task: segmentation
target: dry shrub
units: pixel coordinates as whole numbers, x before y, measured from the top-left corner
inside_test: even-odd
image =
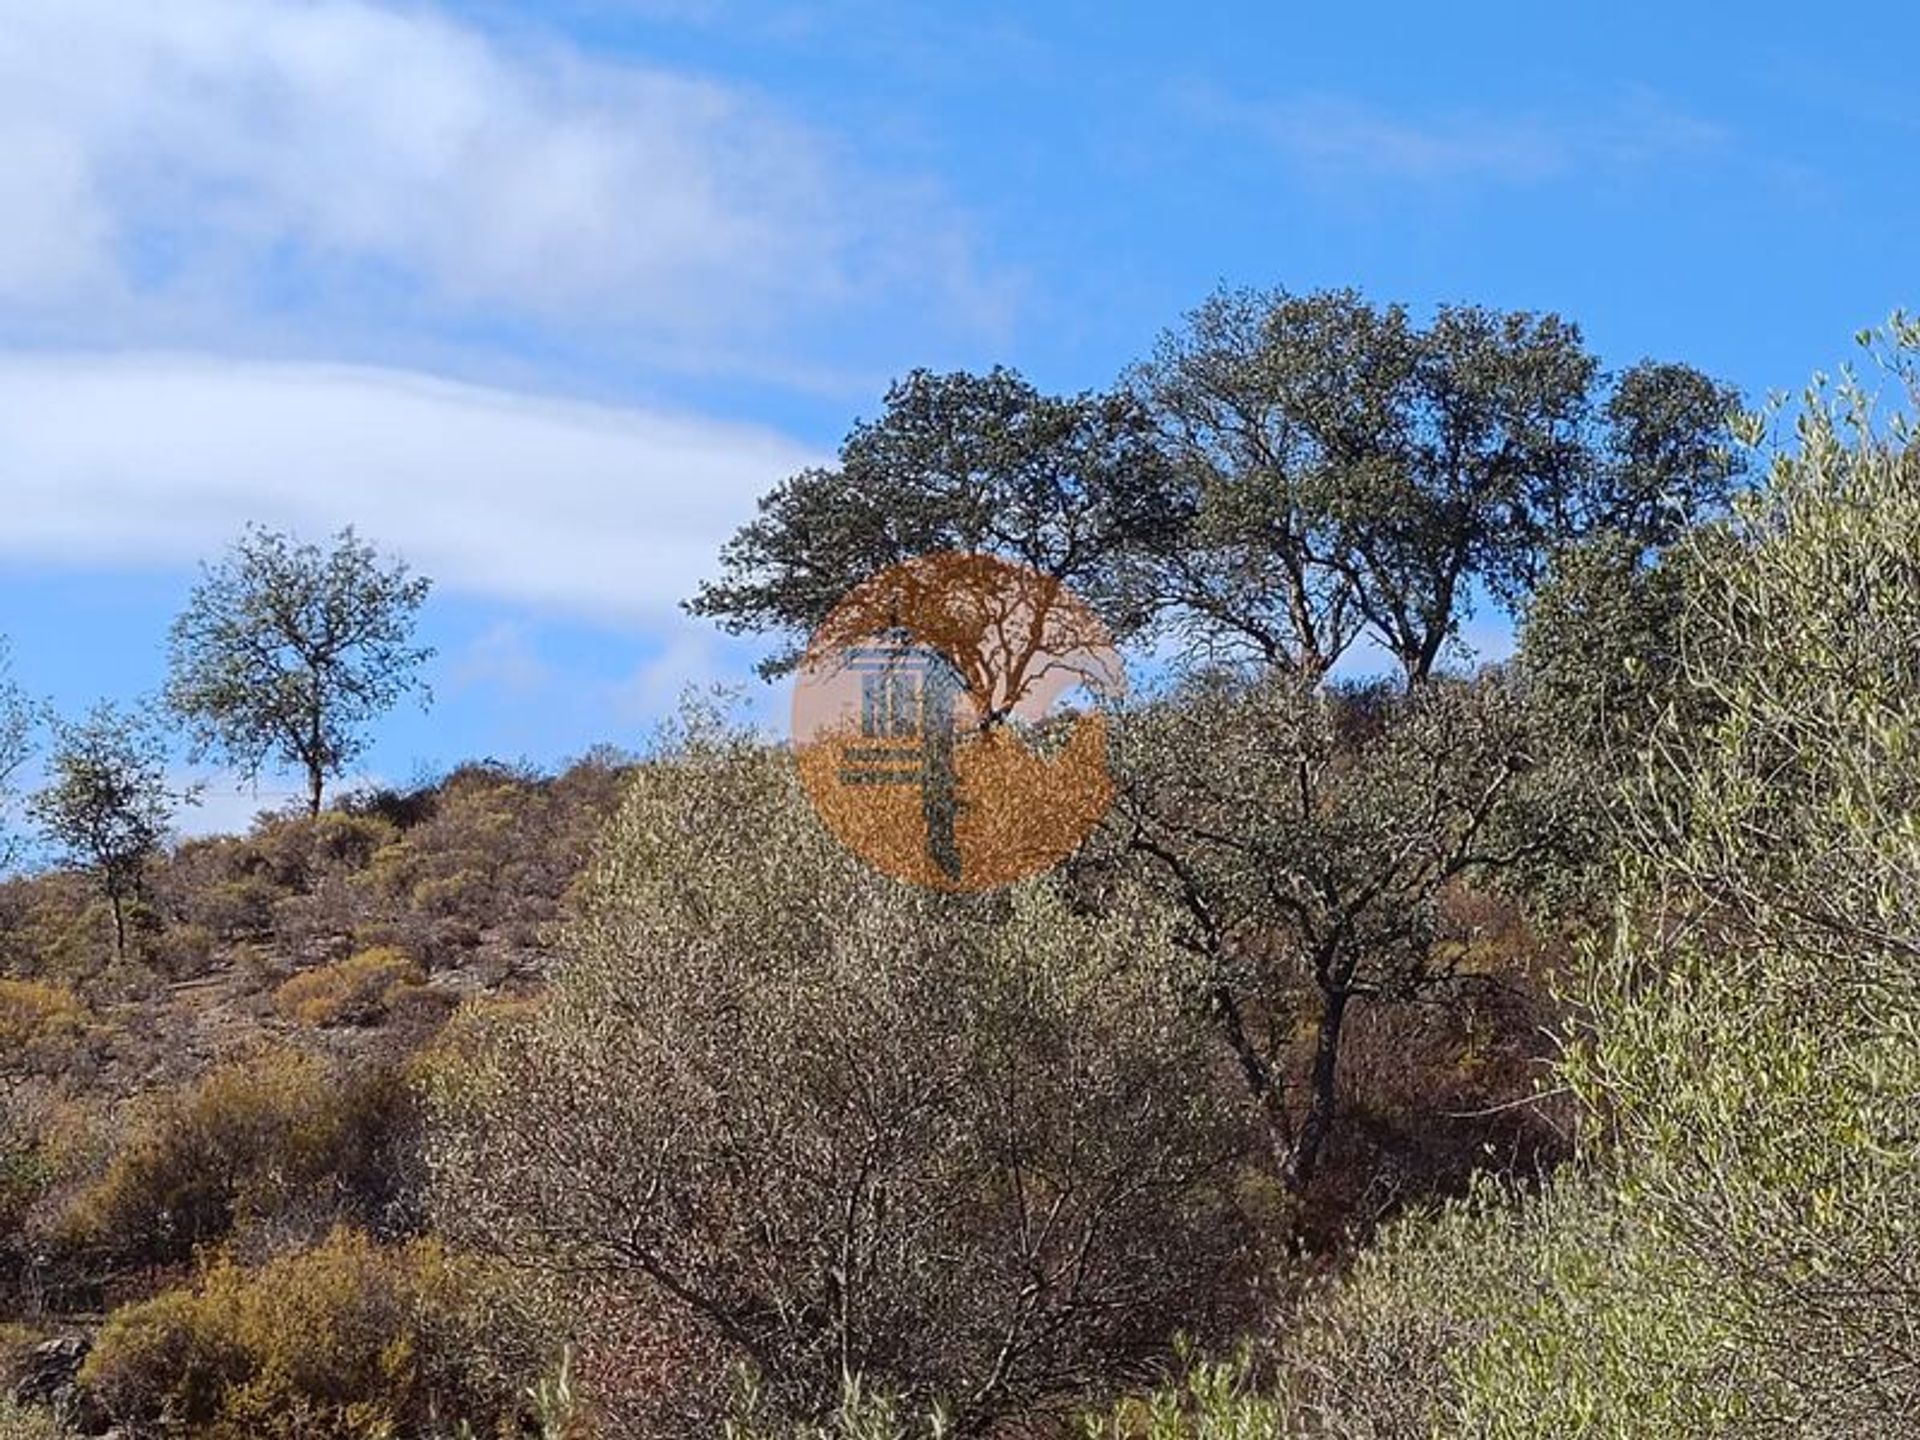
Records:
[[[213,969],[219,936],[207,925],[189,923],[162,926],[157,932],[143,938],[140,948],[140,958],[168,980],[179,981],[194,979]]]
[[[256,859],[246,839],[235,837],[208,837],[185,841],[153,869],[149,883],[156,905],[176,924],[204,928],[221,940],[236,941],[264,936],[270,931],[273,906],[286,893]]]
[[[62,1095],[53,1083],[40,1078],[0,1085],[0,1293],[31,1252],[40,1248],[32,1233],[43,1218],[43,1203],[86,1175],[99,1162],[100,1148],[95,1116],[85,1103]]]
[[[112,956],[112,922],[109,910],[85,876],[75,872],[57,871],[0,881],[0,972],[44,978],[59,978],[78,985],[101,973]]]
[[[150,1098],[134,1114],[104,1174],[76,1200],[60,1228],[67,1243],[137,1264],[163,1265],[188,1259],[197,1246],[225,1238],[237,1228],[311,1235],[346,1217],[383,1230],[403,1224],[412,1167],[413,1105],[403,1081],[388,1069],[343,1075],[315,1057],[275,1048],[214,1070],[190,1086]]]
[[[11,1096],[0,1096],[0,1272],[9,1269],[7,1252],[28,1211],[44,1192],[48,1182],[48,1168],[26,1115]]]
[[[424,804],[419,796],[388,800],[416,818],[397,843],[378,854],[363,880],[364,888],[377,897],[375,926],[362,934],[398,940],[433,968],[456,961],[494,931],[521,947],[535,947],[545,926],[563,914],[565,902],[600,829],[621,794],[629,770],[619,757],[599,754],[576,763],[558,777],[543,779],[522,770],[488,763],[460,767],[438,785]]]
[[[52,1412],[42,1408],[21,1406],[0,1394],[0,1440],[71,1440],[75,1433],[62,1423]]]
[[[430,1040],[445,1024],[456,1011],[461,998],[452,991],[421,984],[403,984],[392,990],[385,998],[386,1027],[394,1036],[396,1043],[411,1051]]]
[[[395,826],[375,816],[328,811],[316,816],[262,814],[248,836],[193,840],[182,845],[156,870],[152,883],[158,905],[176,923],[203,928],[226,941],[272,938],[286,948],[305,949],[339,935],[351,935],[367,914],[355,882],[380,850],[398,838]]]
[[[378,851],[398,838],[395,828],[380,818],[330,810],[315,816],[279,816],[264,818],[247,842],[248,867],[263,869],[283,891],[305,892],[326,876],[364,871]]]
[[[345,960],[300,973],[283,983],[274,994],[275,1007],[282,1017],[307,1026],[364,1025],[377,1023],[386,1018],[395,1000],[407,990],[420,986],[425,978],[418,965],[404,953],[386,946],[362,952]]]
[[[0,978],[0,1064],[10,1068],[23,1065],[31,1067],[37,1059],[70,1043],[85,1032],[89,1018],[87,1007],[69,987],[55,983]]]
[[[247,874],[212,885],[197,894],[192,913],[197,913],[209,929],[229,940],[256,938],[271,935],[276,906],[285,894],[266,874]]]
[[[113,1313],[83,1370],[82,1381],[117,1421],[134,1426],[166,1421],[206,1440],[381,1440],[392,1435],[446,1433],[456,1415],[487,1431],[518,1420],[517,1388],[479,1357],[496,1338],[480,1334],[482,1319],[497,1324],[499,1314],[484,1302],[482,1275],[430,1240],[383,1247],[361,1233],[341,1227],[311,1250],[281,1257],[253,1271],[218,1260],[193,1285]]]
[[[631,769],[622,756],[592,755],[552,778],[489,763],[462,767],[440,783],[408,793],[350,797],[322,815],[261,814],[247,835],[188,840],[157,860],[146,875],[149,905],[137,917],[143,959],[168,980],[193,979],[216,964],[220,947],[263,944],[301,964],[333,962],[372,945],[399,945],[430,969],[461,962],[479,947],[511,946],[516,966],[542,948],[545,928],[561,915],[575,880]],[[112,919],[80,873],[55,871],[0,880],[0,973],[90,983],[106,969],[112,953]]]

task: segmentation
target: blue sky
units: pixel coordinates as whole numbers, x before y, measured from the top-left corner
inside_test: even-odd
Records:
[[[1759,396],[1845,358],[1854,331],[1920,299],[1920,111],[1910,80],[1920,12],[1893,2],[1851,7],[1838,25],[1774,5],[964,6],[663,0],[386,4],[363,0],[0,0],[0,616],[19,681],[67,709],[159,685],[164,633],[195,568],[251,519],[319,534],[349,520],[438,579],[427,622],[436,705],[382,725],[365,771],[398,782],[473,755],[551,762],[600,740],[636,744],[685,683],[741,676],[753,654],[675,612],[759,491],[831,447],[902,369],[1013,364],[1052,388],[1102,386],[1216,284],[1357,285],[1378,299],[1553,309],[1576,320],[1609,365],[1653,355],[1696,363]],[[219,784],[197,826],[232,823],[256,802]]]

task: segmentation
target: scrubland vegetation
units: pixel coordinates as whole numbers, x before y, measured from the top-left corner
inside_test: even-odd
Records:
[[[63,858],[0,884],[0,1299],[1,1437],[729,1436],[880,1440],[937,1434],[1195,1440],[1426,1436],[1901,1435],[1920,1418],[1920,803],[1920,457],[1906,428],[1920,331],[1895,321],[1864,384],[1817,385],[1795,414],[1744,415],[1725,389],[1679,365],[1603,375],[1563,322],[1458,309],[1425,326],[1355,297],[1226,295],[1204,307],[1111,395],[1045,397],[1014,375],[910,377],[849,439],[838,466],[788,480],[730,546],[695,608],[787,645],[865,574],[934,548],[990,550],[1073,584],[1129,641],[1186,657],[1112,716],[1116,806],[1068,864],[987,895],[923,891],[874,873],[821,828],[785,749],[694,702],[638,756],[594,755],[553,776],[474,764],[411,792],[320,797],[367,720],[409,689],[408,615],[426,590],[351,540],[327,556],[252,535],[253,565],[310,565],[367,601],[263,619],[342,642],[284,648],[279,664],[348,664],[367,608],[381,682],[277,751],[229,705],[259,681],[193,657],[199,739],[304,770],[312,803],[239,836],[112,849],[61,838]],[[1472,603],[1504,606],[1521,625],[1516,658],[1481,666],[1457,639]],[[55,735],[50,775],[80,814],[117,798]],[[240,562],[195,600],[196,613],[252,614]],[[1355,679],[1341,658],[1366,639],[1389,674]]]

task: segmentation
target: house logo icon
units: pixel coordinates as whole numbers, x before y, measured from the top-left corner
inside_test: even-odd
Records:
[[[932,888],[973,891],[995,888],[1060,862],[1085,839],[1113,801],[1103,704],[1122,694],[1125,674],[1109,636],[1092,611],[1057,581],[994,557],[946,551],[895,566],[856,588],[815,633],[795,681],[794,748],[803,782],[824,823],[850,848],[887,874]]]

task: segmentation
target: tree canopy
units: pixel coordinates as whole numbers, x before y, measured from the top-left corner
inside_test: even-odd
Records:
[[[771,675],[792,668],[803,639],[857,585],[891,566],[941,551],[976,552],[1008,560],[1068,585],[1100,610],[1110,626],[1123,633],[1144,618],[1123,577],[1130,556],[1171,543],[1182,522],[1148,416],[1133,398],[1120,392],[1063,397],[1044,394],[1011,370],[997,368],[983,375],[917,370],[888,390],[879,419],[857,423],[842,445],[837,466],[802,471],[761,498],[758,516],[736,534],[721,553],[720,578],[703,586],[688,607],[736,632],[766,633],[785,643],[762,668]]]
[[[1047,396],[1010,370],[942,375],[918,370],[888,391],[881,417],[854,426],[835,466],[805,471],[778,485],[721,553],[721,574],[689,606],[735,631],[778,636],[768,673],[791,668],[800,638],[850,590],[882,569],[936,550],[975,550],[1014,560],[1080,591],[1119,635],[1137,634],[1157,620],[1203,658],[1257,661],[1319,679],[1364,634],[1416,682],[1431,674],[1481,597],[1513,611],[1567,546],[1602,533],[1657,546],[1723,505],[1740,468],[1725,427],[1739,397],[1689,366],[1647,361],[1608,375],[1574,326],[1556,315],[1444,305],[1422,326],[1403,305],[1376,305],[1355,292],[1225,291],[1207,300],[1111,393]]]
[[[172,629],[168,703],[190,728],[198,755],[217,754],[250,780],[271,762],[304,770],[311,813],[318,813],[327,777],[339,775],[365,749],[365,725],[410,692],[424,691],[416,671],[433,652],[412,642],[416,615],[431,586],[401,561],[386,562],[348,527],[326,549],[257,527],[248,530],[219,564],[209,566]]]
[[[1350,289],[1298,296],[1282,291],[1220,291],[1166,336],[1132,378],[1137,395],[1158,420],[1180,491],[1169,506],[1192,521],[1144,575],[1160,608],[1197,647],[1320,677],[1364,634],[1416,682],[1431,674],[1481,594],[1511,610],[1543,579],[1555,555],[1589,535],[1617,533],[1636,545],[1657,545],[1723,504],[1738,468],[1726,429],[1736,394],[1686,366],[1644,362],[1615,377],[1604,373],[1575,326],[1555,315],[1442,305],[1424,327],[1401,305],[1378,306]]]
[[[116,953],[124,958],[127,947],[126,902],[138,893],[143,872],[166,836],[177,796],[167,780],[165,743],[150,713],[142,709],[128,710],[103,701],[80,721],[57,721],[48,763],[49,780],[30,800],[30,809],[46,839],[94,872],[114,914]]]

